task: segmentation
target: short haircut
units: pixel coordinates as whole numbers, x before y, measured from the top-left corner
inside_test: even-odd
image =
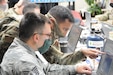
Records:
[[[34,12],[35,7],[36,8],[40,9],[40,6],[38,4],[32,3],[28,3],[30,4],[25,5],[23,9],[23,14],[27,13],[28,12]]]
[[[74,18],[70,10],[70,9],[67,8],[62,6],[54,6],[54,7],[50,9],[48,13],[54,17],[58,23],[64,22],[67,18],[70,22],[74,23]]]
[[[43,29],[45,25],[45,23],[49,23],[49,21],[44,15],[37,13],[38,14],[31,12],[27,13],[26,13],[22,19],[19,26],[19,37],[21,40],[26,42],[34,33],[34,32],[38,31],[36,32],[39,33],[43,32]]]

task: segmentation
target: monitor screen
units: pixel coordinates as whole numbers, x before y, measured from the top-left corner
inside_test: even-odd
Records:
[[[101,68],[102,72],[106,75],[110,75],[109,74],[110,67],[113,59],[113,56],[106,54],[104,59],[103,57],[103,63],[102,64],[103,66]]]
[[[113,30],[113,26],[111,25],[107,25],[109,24],[102,23],[102,31],[104,35],[108,38],[109,38],[109,32]]]
[[[112,41],[109,39],[107,39],[105,43],[105,45],[103,51],[107,53],[103,55],[102,54],[101,59],[98,67],[97,74],[100,75],[113,75],[113,71],[112,73],[113,69],[113,41]]]
[[[72,29],[71,30],[68,35],[68,49],[70,52],[74,52],[75,50],[79,39],[82,31],[82,27],[81,29],[78,25],[73,25]]]
[[[112,64],[111,62],[112,66],[111,64],[110,67],[109,74],[107,75],[113,75],[113,62],[112,60]]]
[[[85,24],[90,30],[91,26],[91,13],[89,12],[85,12],[85,17],[86,21]]]

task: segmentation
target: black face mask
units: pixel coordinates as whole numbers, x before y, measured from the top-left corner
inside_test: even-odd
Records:
[[[113,3],[110,3],[110,5],[113,9]]]

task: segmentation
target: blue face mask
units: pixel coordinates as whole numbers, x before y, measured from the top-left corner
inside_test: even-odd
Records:
[[[43,45],[43,46],[38,49],[41,54],[43,54],[48,51],[49,48],[52,43],[52,40],[48,39],[46,39]]]

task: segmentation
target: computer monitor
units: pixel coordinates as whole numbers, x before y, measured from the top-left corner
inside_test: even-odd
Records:
[[[113,75],[113,71],[112,73],[113,69],[113,41],[109,39],[107,39],[105,44],[104,49],[103,51],[107,53],[103,55],[102,54],[101,60],[99,64],[98,70],[97,71],[97,75]]]
[[[78,26],[80,25],[73,25],[73,26],[70,32],[69,32],[67,40],[68,40],[67,50],[70,52],[74,52],[76,48],[78,42],[82,31],[82,28]]]
[[[87,28],[90,29],[91,27],[91,20],[92,22],[91,13],[87,11],[85,13],[85,18],[86,22],[85,20],[85,26],[89,27]]]
[[[104,35],[108,38],[109,38],[109,32],[112,31],[113,31],[113,25],[105,24],[107,23],[102,23],[102,31]]]
[[[59,39],[60,44],[61,48],[61,51],[65,53],[70,53],[75,51],[76,47],[80,37],[82,30],[81,26],[80,28],[79,25],[76,25],[74,24],[71,29],[70,32],[68,32],[67,36]],[[67,44],[66,45],[66,43],[67,43]],[[66,49],[66,47],[67,47],[67,48]]]

